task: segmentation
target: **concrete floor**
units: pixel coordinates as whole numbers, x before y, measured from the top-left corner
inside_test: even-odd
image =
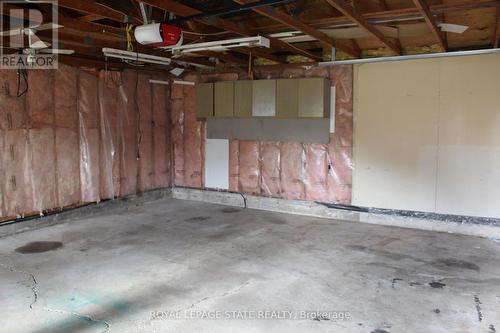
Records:
[[[456,235],[343,222],[169,199],[140,204],[132,203],[115,214],[111,212],[0,239],[0,303],[2,332],[321,332],[500,332],[500,244],[490,240]],[[52,244],[34,243],[42,241],[57,242]]]

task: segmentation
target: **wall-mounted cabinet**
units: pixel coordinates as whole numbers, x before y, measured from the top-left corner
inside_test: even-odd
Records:
[[[306,78],[298,80],[298,116],[301,118],[321,118],[328,117],[330,104],[330,87],[329,80],[322,78]]]
[[[298,99],[299,93],[299,80],[295,79],[280,79],[276,81],[276,117],[284,119],[289,118],[297,118],[299,109]]]
[[[214,83],[202,83],[196,85],[196,110],[197,118],[202,118],[200,119],[214,117]]]
[[[229,81],[199,84],[196,86],[197,114],[198,118],[207,118],[211,117],[224,118],[232,118],[269,117],[281,119],[314,118],[328,118],[330,105],[330,82],[323,78],[301,78],[299,79],[259,80],[249,81]]]
[[[234,117],[234,81],[224,81],[215,83],[215,92],[214,107],[215,117]]]
[[[252,97],[252,117],[274,117],[276,114],[276,80],[253,80]]]
[[[234,88],[234,116],[243,118],[252,116],[252,106],[253,92],[252,94],[253,81],[247,80],[242,80],[240,81],[235,81]]]

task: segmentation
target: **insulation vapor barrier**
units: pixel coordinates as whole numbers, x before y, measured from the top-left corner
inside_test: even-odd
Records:
[[[170,186],[171,156],[169,97],[169,86],[149,84],[149,78],[164,79],[159,75],[150,75],[133,71],[109,72],[75,68],[61,65],[57,71],[41,70],[28,70],[28,91],[23,96],[17,97],[17,72],[3,69],[0,81],[0,145],[2,153],[0,175],[0,220],[8,220],[62,209],[129,195],[142,191]]]
[[[254,79],[296,78],[303,77],[324,77],[330,79],[332,86],[336,86],[335,115],[335,131],[330,136],[330,142],[326,144],[293,142],[229,140],[229,191],[262,196],[343,204],[351,204],[352,174],[353,88],[353,66],[338,66],[330,68],[304,67],[264,70],[257,69],[254,73]],[[205,133],[204,122],[195,120],[194,86],[173,85],[172,90],[172,110],[175,175],[175,185],[198,188],[204,188],[205,183],[198,178],[198,171],[203,175],[204,143]],[[198,82],[212,82],[248,79],[245,72],[233,73],[198,75],[189,76],[184,79]]]

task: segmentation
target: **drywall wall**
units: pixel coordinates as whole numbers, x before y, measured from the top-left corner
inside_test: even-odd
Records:
[[[451,212],[466,215],[492,217],[500,217],[500,55],[481,56],[449,59],[440,63],[440,106],[439,147],[436,201],[436,211],[440,213]]]
[[[357,205],[489,217],[500,217],[500,205],[498,205],[500,176],[500,116],[500,55],[484,55],[447,59],[433,59],[392,63],[366,64],[355,67],[354,146],[353,203]]]
[[[370,207],[389,208],[423,211],[433,211],[435,206],[436,165],[438,125],[439,85],[437,74],[439,63],[431,61],[411,61],[359,66],[355,66],[354,159],[355,169],[353,175],[353,204]]]
[[[332,85],[336,87],[336,101],[335,130],[329,137],[328,143],[314,143],[244,140],[229,140],[229,191],[280,198],[310,200],[340,203],[350,203],[351,199],[352,114],[352,66],[346,66],[331,68],[324,68],[308,66],[282,67],[267,66],[266,68],[254,68],[254,79],[268,79],[314,77],[329,78]],[[184,187],[203,188],[210,183],[201,178],[205,173],[205,146],[206,122],[196,120],[196,106],[192,101],[196,91],[193,86],[173,85],[171,94],[172,104],[172,135],[174,155],[174,185]],[[245,70],[225,73],[200,75],[190,74],[183,79],[199,83],[249,79]],[[327,119],[325,126],[326,133],[330,123]]]
[[[0,70],[0,147],[2,153],[0,157],[0,220],[6,220],[60,209],[127,195],[150,189],[166,187],[170,185],[170,124],[167,99],[170,90],[163,85],[151,85],[149,81],[150,75],[133,71],[117,72],[98,72],[92,69],[80,69],[61,65],[58,70],[28,70],[28,94],[16,98],[17,79],[15,70]],[[136,88],[142,93],[136,95]]]

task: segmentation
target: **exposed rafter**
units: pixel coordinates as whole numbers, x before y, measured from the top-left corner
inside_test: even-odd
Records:
[[[396,54],[398,55],[401,54],[400,46],[393,42],[387,38],[377,29],[370,23],[351,6],[346,4],[344,0],[324,0],[329,4],[351,20],[357,24],[362,28],[371,34],[382,43]]]
[[[429,27],[440,48],[442,52],[446,52],[447,50],[446,42],[438,26],[434,17],[430,10],[428,5],[426,4],[424,0],[412,0],[423,16],[425,21]]]
[[[327,46],[336,48],[355,58],[359,57],[360,51],[359,49],[355,49],[345,43],[341,43],[337,41],[325,34],[289,15],[282,10],[277,8],[270,7],[266,8],[257,8],[252,10],[262,15],[282,23],[294,29],[299,30],[308,35],[316,39]],[[240,4],[247,4],[254,1],[249,0],[232,0]]]
[[[121,22],[125,22],[125,14],[107,7],[98,4],[90,1],[68,0],[58,0],[58,6],[78,11],[83,13],[101,16],[102,18],[106,18],[114,21]]]
[[[80,17],[79,20],[87,22],[91,22],[99,20],[106,18],[100,15],[92,14],[87,14],[87,15]]]
[[[190,16],[203,13],[200,11],[172,0],[135,0],[137,1],[141,1],[149,5],[174,13],[179,16]],[[203,19],[199,20],[199,21],[234,33],[243,36],[250,36],[254,34],[252,30],[228,20],[216,17],[217,18]],[[320,58],[313,54],[282,41],[276,38],[272,38],[265,36],[271,40],[271,48],[275,50],[281,50],[290,52],[304,56],[318,61]]]
[[[496,24],[494,41],[493,46],[494,44],[494,48],[499,48],[500,44],[500,5],[497,9],[497,13]]]
[[[464,1],[453,3],[434,5],[429,7],[432,14],[434,15],[487,8],[497,8],[500,4],[499,0],[477,0],[475,1]],[[360,14],[364,19],[373,24],[373,21],[380,20],[407,19],[411,17],[421,18],[422,16],[417,7],[410,7],[408,8],[394,9]],[[352,20],[345,16],[330,16],[330,17],[310,19],[311,20],[304,20],[304,23],[316,27],[343,25],[352,23]],[[279,23],[260,26],[263,31],[278,31],[286,27],[284,24]]]

